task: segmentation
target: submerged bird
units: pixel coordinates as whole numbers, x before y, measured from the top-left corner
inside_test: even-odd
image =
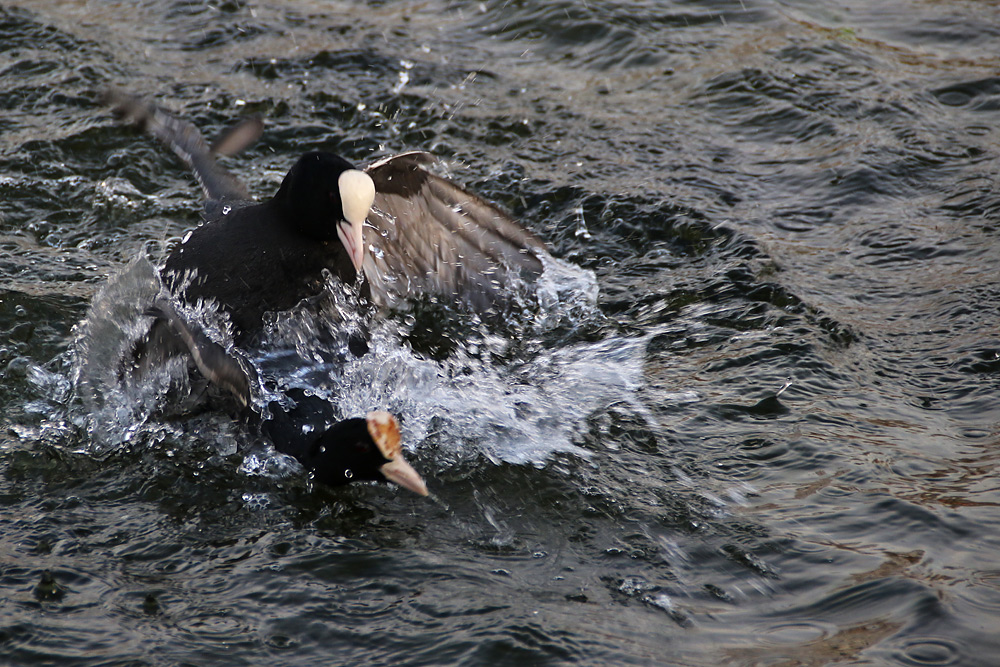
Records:
[[[379,410],[369,412],[365,417],[335,421],[331,405],[321,397],[308,394],[300,389],[292,389],[285,392],[282,400],[271,400],[263,409],[253,405],[252,394],[258,380],[251,364],[229,354],[197,327],[186,321],[168,302],[159,301],[145,312],[174,333],[186,348],[198,369],[210,383],[231,393],[245,409],[247,421],[279,451],[297,459],[316,481],[333,487],[363,480],[391,482],[424,496],[429,494],[421,476],[403,459],[397,420],[390,413]]]

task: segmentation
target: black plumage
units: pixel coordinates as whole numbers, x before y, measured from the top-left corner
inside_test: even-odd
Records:
[[[324,287],[324,269],[347,284],[356,281],[356,271],[346,249],[338,238],[336,224],[339,195],[325,187],[326,182],[336,184],[338,175],[353,167],[344,160],[327,153],[311,153],[302,157],[291,170],[275,196],[266,202],[235,208],[195,229],[167,258],[162,273],[171,290],[182,292],[188,302],[212,299],[229,315],[235,327],[236,343],[252,342],[260,330],[264,312],[289,310],[303,299],[322,293]]]
[[[288,389],[280,399],[270,401],[263,407],[252,401],[259,381],[252,365],[236,353],[231,354],[212,340],[198,327],[185,320],[170,303],[160,301],[145,311],[160,327],[173,333],[175,341],[180,341],[203,376],[216,386],[231,393],[244,408],[244,416],[250,427],[269,440],[278,451],[296,458],[316,481],[333,487],[361,480],[391,482],[422,495],[427,495],[427,489],[419,474],[403,459],[398,425],[394,417],[385,411],[371,411],[365,417],[336,421],[331,405],[324,399],[298,388]]]
[[[288,310],[304,299],[321,294],[325,285],[325,272],[345,283],[355,283],[361,264],[361,229],[375,194],[371,179],[338,155],[321,152],[307,153],[297,160],[272,198],[259,204],[251,201],[244,185],[216,163],[213,151],[196,127],[143,100],[112,91],[105,96],[119,114],[165,143],[192,168],[207,198],[205,222],[191,231],[166,259],[161,273],[167,286],[189,303],[212,300],[231,317],[236,344],[257,343],[265,312]],[[259,136],[256,124],[240,123],[216,143],[231,153]]]

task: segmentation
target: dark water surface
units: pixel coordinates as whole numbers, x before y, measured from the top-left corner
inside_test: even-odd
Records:
[[[6,664],[363,664],[1000,665],[1000,286],[1000,7],[990,2],[531,1],[313,2],[31,0],[0,4],[0,661]],[[116,122],[97,105],[94,90],[107,83],[160,99],[213,135],[239,116],[259,111],[269,123],[263,141],[228,164],[259,194],[271,193],[298,152],[331,148],[360,163],[403,150],[428,149],[446,157],[454,177],[504,206],[551,243],[556,256],[597,274],[598,307],[587,307],[584,283],[563,291],[581,298],[497,333],[463,321],[428,335],[405,316],[385,325],[370,357],[346,369],[336,388],[348,415],[380,404],[400,414],[411,458],[437,498],[426,500],[385,486],[314,489],[297,468],[245,438],[223,413],[172,418],[132,396],[87,398],[79,379],[101,370],[101,333],[79,327],[97,290],[141,254],[155,263],[199,217],[197,187],[172,154]]]

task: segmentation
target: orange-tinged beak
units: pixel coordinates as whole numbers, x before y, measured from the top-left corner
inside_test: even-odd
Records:
[[[366,415],[367,427],[370,435],[383,456],[388,462],[380,466],[380,471],[387,480],[416,493],[423,496],[428,496],[427,486],[417,472],[402,457],[401,439],[397,420],[390,413],[380,410],[370,412]]]
[[[422,496],[428,496],[428,490],[426,485],[415,469],[400,456],[381,467],[380,471],[386,479],[404,488],[414,492]]]

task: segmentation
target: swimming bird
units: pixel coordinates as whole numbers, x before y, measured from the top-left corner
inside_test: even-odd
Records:
[[[187,350],[198,369],[210,383],[231,393],[244,408],[246,420],[279,451],[297,459],[316,481],[326,485],[337,486],[361,480],[391,482],[424,496],[428,495],[426,485],[416,471],[403,459],[398,423],[390,413],[380,410],[369,411],[365,417],[336,421],[329,401],[298,388],[285,390],[281,399],[269,401],[262,409],[251,400],[257,387],[257,374],[246,360],[230,354],[207,336],[203,330],[184,319],[168,301],[158,301],[145,312],[171,331]]]
[[[314,151],[301,156],[289,171],[275,195],[262,203],[252,202],[244,185],[220,166],[213,155],[237,151],[260,136],[257,123],[239,124],[212,148],[193,124],[177,118],[155,105],[116,91],[107,91],[105,98],[120,116],[130,120],[166,144],[192,168],[207,198],[205,222],[189,232],[166,259],[161,274],[169,289],[182,294],[187,303],[211,299],[231,318],[236,344],[257,343],[265,312],[288,310],[304,299],[321,293],[325,286],[324,271],[346,283],[354,283],[362,264],[362,228],[376,194],[372,178],[335,154]]]
[[[193,231],[167,258],[163,272],[173,290],[183,286],[186,301],[214,298],[235,324],[237,343],[255,339],[263,312],[288,309],[320,288],[318,277],[324,268],[343,282],[352,283],[359,272],[365,275],[360,294],[381,307],[405,307],[409,301],[424,296],[437,297],[443,304],[467,307],[483,315],[500,315],[512,296],[511,283],[534,283],[550,256],[544,242],[492,204],[427,169],[438,161],[431,153],[414,151],[379,160],[360,170],[338,155],[320,152],[307,153],[294,164],[273,199],[256,205],[249,200],[245,186],[216,162],[214,154],[236,152],[259,136],[260,125],[252,119],[239,124],[210,147],[195,126],[146,101],[112,90],[104,96],[117,112],[169,146],[193,171],[208,198],[207,222]],[[185,288],[184,276],[195,276]]]

